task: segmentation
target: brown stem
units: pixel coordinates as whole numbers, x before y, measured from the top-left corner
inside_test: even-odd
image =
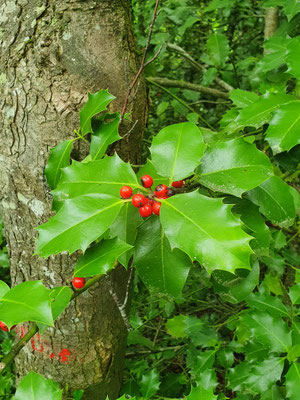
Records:
[[[221,91],[200,85],[178,80],[171,80],[166,78],[152,77],[148,77],[147,80],[161,85],[165,87],[174,87],[191,90],[213,96],[219,98],[229,99],[229,94]]]
[[[272,8],[267,8],[265,14],[265,21],[264,36],[265,40],[269,39],[276,31],[278,26],[278,15],[279,11],[278,7],[270,7]]]

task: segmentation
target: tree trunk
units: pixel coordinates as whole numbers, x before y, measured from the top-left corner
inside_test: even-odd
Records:
[[[264,36],[265,40],[269,39],[276,31],[278,27],[278,17],[279,11],[278,7],[270,7],[272,8],[267,8],[265,12],[265,23]]]
[[[135,49],[135,43],[131,28],[131,9],[129,0],[58,0],[53,2],[48,0],[0,0],[0,39],[2,51],[0,57],[0,108],[2,115],[0,122],[0,157],[1,213],[3,217],[10,258],[12,283],[14,285],[26,280],[42,279],[45,286],[52,287],[68,284],[72,278],[73,268],[76,257],[63,254],[44,259],[33,256],[37,235],[33,228],[48,220],[51,213],[51,197],[43,173],[51,148],[61,141],[74,137],[73,131],[79,127],[78,113],[87,98],[87,91],[92,92],[106,88],[117,97],[112,106],[112,111],[120,110],[128,87],[138,68]],[[56,330],[50,329],[34,338],[20,353],[16,361],[17,373],[20,378],[32,370],[69,387],[70,391],[78,389],[86,389],[84,399],[105,399],[107,394],[113,400],[118,394],[122,378],[122,370],[127,332],[120,314],[107,289],[106,282],[102,280],[98,286],[78,297],[56,322]],[[138,120],[133,130],[118,146],[119,156],[135,164],[139,162],[140,147],[146,112],[146,102],[143,83],[130,103],[133,121],[124,123],[124,134]],[[121,299],[125,294],[128,274],[121,267],[112,274],[113,284]],[[81,142],[72,155],[80,159],[86,155],[86,146]],[[27,325],[18,326],[18,335],[23,335]]]

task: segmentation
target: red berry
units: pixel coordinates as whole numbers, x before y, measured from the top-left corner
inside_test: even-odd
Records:
[[[133,195],[132,199],[132,203],[135,207],[139,207],[138,208],[143,206],[147,203],[147,199],[144,195],[140,194],[136,194],[134,195]]]
[[[144,218],[145,218],[151,215],[152,213],[152,206],[149,204],[145,204],[144,206],[139,209],[140,215]]]
[[[85,280],[84,278],[76,277],[73,280],[73,284],[74,288],[79,289],[83,288],[85,285]]]
[[[153,208],[153,213],[157,215],[159,215],[161,206],[161,203],[159,202],[155,202],[153,205],[152,210]]]
[[[148,188],[150,188],[153,184],[153,178],[149,175],[145,175],[141,177],[141,182],[143,186],[143,187]]]
[[[155,189],[155,194],[156,196],[161,198],[162,197],[166,196],[167,194],[168,187],[165,184],[162,184],[158,185]]]
[[[168,188],[167,193],[167,197],[170,197],[174,195],[175,193],[175,192],[172,188]]]
[[[8,328],[6,324],[0,321],[0,329],[2,329],[4,331],[8,332]]]
[[[182,180],[178,180],[180,181],[174,181],[172,184],[172,186],[176,188],[180,188],[184,185],[184,181]]]
[[[130,198],[133,192],[132,188],[129,186],[123,186],[120,190],[120,194],[122,198],[126,199]]]

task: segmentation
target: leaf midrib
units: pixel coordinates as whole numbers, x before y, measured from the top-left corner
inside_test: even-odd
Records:
[[[74,229],[76,227],[81,224],[98,215],[122,203],[125,200],[119,200],[119,201],[105,208],[103,208],[99,211],[84,219],[73,225],[69,227],[59,234],[46,243],[47,244],[40,249],[40,250],[46,247],[61,236],[70,230]]]

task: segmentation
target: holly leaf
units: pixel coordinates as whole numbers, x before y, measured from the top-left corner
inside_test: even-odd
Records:
[[[286,375],[286,385],[287,395],[290,400],[298,400],[299,396],[300,374],[300,364],[294,362],[290,367]]]
[[[74,275],[76,277],[87,277],[96,275],[101,274],[106,274],[109,270],[113,268],[114,264],[121,254],[131,249],[133,247],[116,237],[112,239],[103,240],[99,243],[89,248],[78,260],[75,268]]]
[[[22,322],[31,321],[42,323],[46,325],[53,326],[53,321],[50,298],[50,290],[45,288],[42,283],[42,281],[28,281],[20,284],[7,291],[0,300],[0,311],[1,321],[7,325],[9,329],[14,325],[16,325]]]
[[[15,400],[37,400],[35,399],[44,400],[61,400],[62,398],[63,390],[60,391],[59,384],[54,382],[50,379],[46,379],[42,376],[32,371],[24,377],[21,382],[20,382],[14,397]]]
[[[168,294],[175,297],[181,293],[190,269],[192,265],[191,261],[187,255],[178,249],[171,250],[170,244],[161,227],[159,219],[155,216],[152,216],[141,225],[138,230],[138,235],[135,244],[133,265],[134,264],[141,279],[148,289],[160,293]]]
[[[207,52],[210,59],[214,65],[218,67],[221,66],[225,65],[229,55],[230,49],[228,40],[225,34],[221,34],[213,33],[214,34],[210,35],[207,41]]]
[[[151,398],[154,394],[156,394],[159,388],[160,384],[159,379],[159,375],[156,369],[155,368],[148,372],[149,373],[144,373],[142,379],[140,383],[140,387],[143,398],[144,397],[147,399]]]
[[[10,290],[9,286],[4,282],[2,281],[0,281],[0,299]]]
[[[289,151],[293,147],[300,143],[300,137],[299,133],[300,127],[300,101],[296,101],[285,105],[280,106],[276,111],[273,116],[271,120],[268,128],[266,132],[266,139],[269,143],[271,147],[274,154],[280,153],[284,151]],[[300,45],[299,50],[300,52]]]
[[[68,198],[69,199],[85,194],[92,193],[102,193],[113,195],[119,197],[121,187],[125,185],[134,188],[145,189],[137,183],[136,176],[130,165],[124,162],[116,154],[111,157],[106,157],[100,160],[92,161],[88,163],[73,162],[72,166],[63,169],[60,181],[56,190],[52,192],[56,201],[62,201]]]
[[[192,375],[196,377],[200,376],[202,372],[212,368],[215,359],[216,349],[212,350],[207,350],[203,351],[192,347],[187,351],[187,356],[186,363],[187,361],[187,366],[190,370]]]
[[[288,185],[283,180],[276,176],[273,176],[259,186],[249,191],[247,195],[250,200],[259,207],[260,212],[273,223],[281,227],[287,227],[293,224],[296,215],[294,201]]]
[[[298,0],[285,0],[284,3],[284,11],[287,16],[289,21],[298,13],[300,12],[300,4]]]
[[[73,140],[68,140],[60,143],[55,147],[50,149],[50,156],[47,164],[45,168],[45,175],[47,179],[48,184],[51,189],[55,189],[60,178],[61,174],[61,169],[70,165],[70,156],[72,148]]]
[[[187,400],[200,400],[198,399],[205,400],[215,400],[218,398],[217,395],[214,395],[214,389],[205,390],[202,386],[198,385],[195,387],[196,386],[192,386],[190,394],[186,397],[184,398]]]
[[[280,105],[295,101],[294,96],[283,94],[284,93],[276,94],[268,92],[264,95],[259,97],[257,101],[248,106],[243,108],[239,113],[235,120],[226,127],[226,132],[230,131],[234,131],[242,128],[248,126],[253,126],[257,128],[266,123],[271,119],[272,112],[276,110]]]
[[[265,42],[265,54],[260,63],[262,67],[262,71],[266,72],[279,67],[285,63],[285,57],[287,49],[288,44],[291,39],[286,36],[273,36]]]
[[[169,186],[173,182],[187,177],[192,174],[199,163],[204,153],[205,145],[200,131],[197,126],[190,122],[183,122],[185,123],[176,124],[168,126],[161,130],[154,138],[150,150],[152,158],[152,163],[154,167],[160,175],[169,177]]]
[[[197,260],[206,268],[209,273],[216,269],[226,270],[233,273],[236,268],[243,268],[250,269],[249,257],[252,252],[249,245],[251,237],[242,230],[240,222],[231,214],[230,206],[223,204],[222,200],[209,198],[195,191],[190,193],[177,195],[163,201],[160,212],[160,217],[164,232],[169,240],[172,248],[178,248],[188,254],[192,260]]]
[[[90,153],[91,153],[92,160],[96,160],[101,159],[104,155],[109,145],[117,141],[121,138],[118,132],[118,129],[120,121],[120,114],[118,112],[117,116],[111,121],[107,123],[104,120],[100,125],[95,131],[91,137]]]
[[[169,177],[164,177],[158,174],[151,160],[147,160],[147,163],[140,168],[137,174],[138,181],[140,182],[141,177],[146,174],[150,175],[153,179],[153,183],[152,188],[156,188],[157,185],[162,184],[169,185]]]
[[[91,122],[93,117],[97,114],[105,110],[106,110],[107,106],[111,101],[115,99],[115,96],[111,95],[107,90],[101,90],[93,94],[88,93],[88,100],[87,102],[80,112],[80,129],[82,134],[84,135],[88,133],[93,132]]]
[[[201,174],[198,179],[200,183],[209,188],[216,191],[232,194],[239,197],[245,192],[259,185],[273,175],[272,165],[268,157],[262,152],[257,149],[255,145],[247,143],[242,139],[236,139],[225,142],[220,142],[209,147],[205,153],[197,173]]]
[[[260,270],[258,260],[253,263],[252,269],[249,273],[245,278],[238,278],[233,286],[231,287],[229,292],[232,297],[233,298],[228,300],[231,302],[240,302],[246,299],[251,294],[254,289],[259,283],[259,276]]]
[[[272,315],[276,317],[291,317],[285,305],[281,301],[280,299],[275,297],[271,296],[265,292],[264,293],[260,292],[255,292],[257,293],[252,293],[246,298],[246,302],[249,307],[259,310],[268,312]]]
[[[262,393],[271,388],[272,384],[280,379],[283,369],[284,363],[284,359],[281,357],[272,357],[265,360],[260,363],[255,364],[250,374],[245,382],[244,388],[251,393],[259,394]]]
[[[53,320],[56,320],[57,318],[65,309],[68,306],[72,296],[72,291],[69,287],[65,286],[61,286],[63,287],[57,287],[51,290],[50,295],[50,299],[52,299],[51,306],[52,310]]]
[[[291,287],[289,291],[289,296],[291,300],[293,305],[296,304],[300,304],[300,284],[298,281],[298,283]]]
[[[52,254],[57,254],[63,251],[68,251],[70,254],[79,249],[85,251],[89,244],[95,240],[106,231],[113,222],[119,213],[125,201],[112,196],[102,194],[87,194],[65,201],[59,212],[46,223],[36,228],[39,232],[38,244],[35,253],[43,257],[47,257]]]
[[[116,236],[123,241],[130,245],[134,245],[137,234],[137,227],[142,223],[142,219],[138,211],[132,204],[127,202],[125,203],[117,217],[110,227],[109,236],[112,238]],[[133,252],[133,249],[120,255],[118,259],[121,264],[126,268],[131,257]]]
[[[256,93],[252,92],[245,91],[240,89],[235,89],[230,91],[229,96],[233,103],[235,105],[239,108],[243,108],[249,106],[257,101],[258,101],[259,97]]]
[[[245,199],[239,199],[232,209],[233,213],[239,214],[241,220],[249,230],[251,234],[254,238],[250,243],[251,248],[259,255],[268,255],[271,238],[269,229],[265,223],[264,219],[260,213],[258,207],[249,201]]]
[[[258,312],[243,315],[242,322],[247,326],[251,333],[251,337],[255,338],[255,340],[264,344],[271,348],[273,352],[288,352],[288,348],[292,345],[291,332],[285,322],[280,318],[271,316],[271,315],[265,312]]]

